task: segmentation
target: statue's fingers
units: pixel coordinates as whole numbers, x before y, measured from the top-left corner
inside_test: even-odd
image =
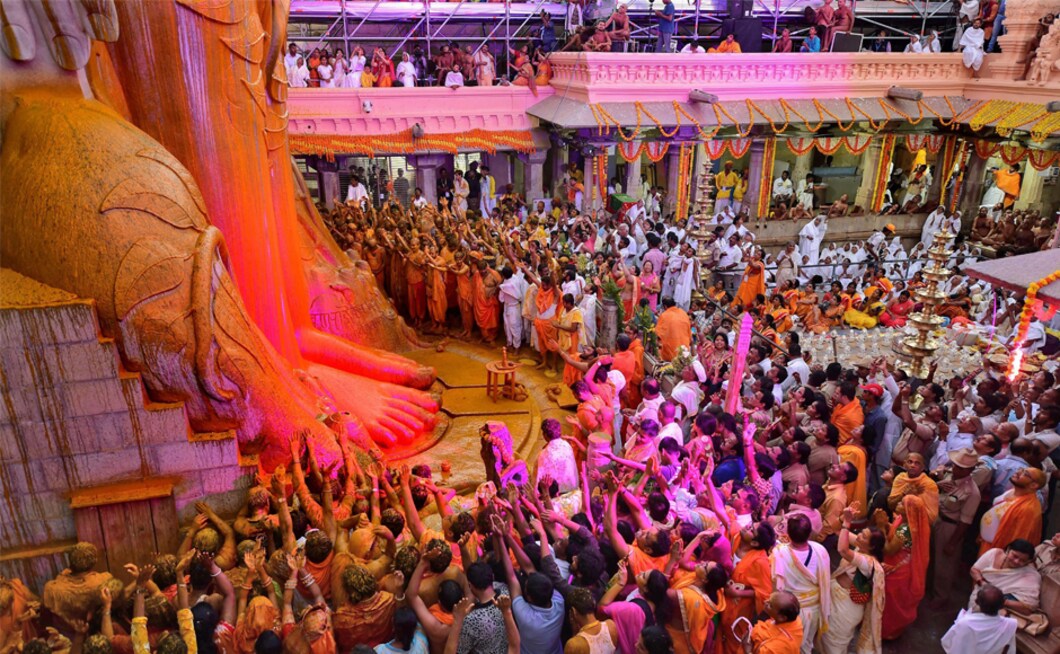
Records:
[[[31,0],[30,5],[47,39],[47,45],[55,62],[64,69],[74,71],[81,69],[87,64],[90,53],[90,43],[80,4],[75,0]]]
[[[105,42],[115,42],[119,35],[119,27],[116,8],[114,0],[79,0],[90,28],[90,33],[95,39]]]
[[[16,61],[29,61],[33,59],[36,53],[36,41],[29,11],[24,0],[0,0],[0,45],[7,56]]]

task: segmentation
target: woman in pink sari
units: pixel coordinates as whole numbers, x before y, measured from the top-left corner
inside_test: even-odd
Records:
[[[878,320],[880,324],[886,327],[896,327],[900,328],[905,326],[908,314],[912,311],[915,306],[908,291],[903,290],[900,294],[897,300],[893,301],[882,314],[881,312]]]
[[[881,634],[882,640],[892,640],[901,636],[909,625],[916,619],[919,604],[924,595],[930,551],[931,524],[927,509],[918,495],[906,495],[895,509],[897,515],[894,521],[888,526],[886,514],[878,509],[873,516],[877,526],[888,533],[888,537],[883,565],[885,573],[885,593],[886,599],[883,613]]]
[[[640,282],[641,296],[648,299],[651,311],[655,314],[657,307],[658,295],[660,291],[660,283],[659,276],[655,273],[653,263],[645,259],[639,278]]]

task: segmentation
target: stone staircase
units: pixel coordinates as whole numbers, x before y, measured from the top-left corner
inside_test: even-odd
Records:
[[[182,404],[154,402],[148,396],[139,374],[122,369],[114,340],[101,336],[93,303],[0,268],[0,490],[0,573],[22,577],[28,584],[54,567],[62,569],[59,553],[79,536],[69,498],[74,491],[114,484],[136,487],[137,483],[162,477],[172,478],[172,493],[177,513],[188,514],[193,503],[207,496],[221,496],[211,502],[219,511],[235,503],[248,482],[247,470],[241,469],[234,432],[199,434],[191,432]]]

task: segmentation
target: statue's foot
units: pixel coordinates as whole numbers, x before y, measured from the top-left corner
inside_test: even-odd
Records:
[[[385,351],[356,344],[343,338],[315,329],[306,329],[299,332],[299,341],[302,355],[310,362],[339,369],[372,380],[420,389],[428,389],[435,379],[435,372],[433,368],[421,365],[405,357]]]
[[[427,392],[363,377],[323,365],[312,365],[307,369],[333,397],[336,407],[357,417],[375,443],[384,448],[407,443],[430,434],[435,426],[438,404]]]

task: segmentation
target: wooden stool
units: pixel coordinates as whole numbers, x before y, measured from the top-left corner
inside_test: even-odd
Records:
[[[490,362],[486,364],[487,375],[486,394],[496,403],[499,397],[504,397],[508,399],[515,399],[516,393],[516,371],[522,364],[509,362],[506,348],[502,348],[502,360]]]

